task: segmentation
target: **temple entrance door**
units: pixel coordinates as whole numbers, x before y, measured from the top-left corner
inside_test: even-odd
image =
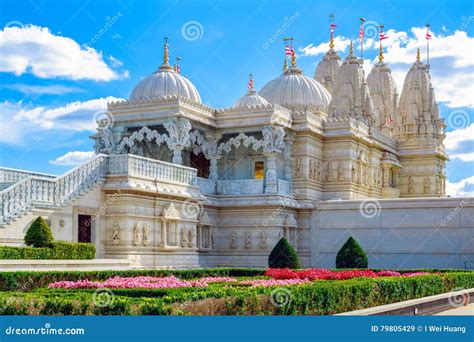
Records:
[[[210,161],[206,159],[203,153],[195,154],[191,152],[190,159],[190,166],[197,169],[197,176],[203,178],[208,178],[209,175]]]
[[[85,242],[90,243],[91,241],[91,223],[92,225],[91,216],[89,215],[78,215],[78,242]]]

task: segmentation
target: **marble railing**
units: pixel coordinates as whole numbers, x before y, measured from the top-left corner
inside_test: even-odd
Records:
[[[24,170],[20,170],[8,168],[0,167],[0,183],[15,183],[24,179],[32,176],[36,176],[51,179],[56,177],[58,176],[48,174],[33,172]]]
[[[107,167],[106,160],[107,156],[98,154],[95,158],[75,168],[63,175],[55,178],[42,177],[34,175],[23,179],[0,192],[0,224],[5,224],[33,209],[35,205],[43,205],[60,206],[67,203],[83,192],[87,191],[94,185],[105,178]]]
[[[160,180],[168,182],[174,182],[188,185],[192,185],[196,184],[197,170],[193,168],[188,167],[165,162],[157,160],[129,154],[125,154],[121,155],[110,155],[108,163],[108,174],[126,174],[141,178],[146,178],[154,180]]]

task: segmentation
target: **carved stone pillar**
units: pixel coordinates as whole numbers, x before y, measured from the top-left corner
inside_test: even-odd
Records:
[[[392,187],[394,188],[398,188],[399,184],[399,176],[400,168],[396,167],[392,167],[392,178],[393,176],[392,183]]]
[[[162,219],[161,221],[161,225],[160,246],[162,248],[166,248],[167,246],[167,221],[166,219]]]
[[[278,190],[277,187],[277,181],[276,158],[276,153],[272,152],[274,153],[266,153],[266,159],[267,163],[266,163],[265,186],[265,193],[272,194],[276,194]]]
[[[292,135],[287,135],[285,139],[284,158],[284,176],[285,180],[289,182],[290,190],[291,192],[292,186],[293,169],[292,166],[292,147],[294,140],[294,136]]]
[[[169,136],[166,141],[169,148],[173,151],[173,155],[172,162],[176,164],[182,164],[182,150],[185,148],[190,146],[190,135],[189,133],[192,127],[190,122],[187,119],[179,118],[170,120],[164,123],[164,126],[167,131]]]
[[[388,164],[382,164],[383,172],[383,187],[390,187],[390,165]]]
[[[221,156],[218,152],[218,142],[222,137],[222,133],[205,133],[206,140],[206,144],[203,149],[205,156],[210,162],[209,176],[207,177],[211,180],[216,181],[218,180],[218,161]]]

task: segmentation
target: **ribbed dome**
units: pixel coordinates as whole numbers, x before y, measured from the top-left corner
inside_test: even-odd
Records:
[[[291,109],[314,106],[315,107],[327,107],[331,101],[331,96],[324,86],[315,80],[303,75],[301,69],[295,66],[292,66],[286,70],[284,74],[269,82],[260,90],[259,94],[272,104],[278,104]]]
[[[139,82],[135,87],[130,96],[130,100],[140,100],[151,99],[171,95],[177,95],[185,97],[200,103],[201,99],[196,87],[186,78],[175,72],[171,66],[167,64],[163,64],[159,69],[149,76]]]
[[[261,96],[256,93],[255,90],[249,90],[245,95],[241,97],[235,102],[234,107],[244,107],[249,106],[247,107],[265,106],[269,104],[267,100],[266,100]]]

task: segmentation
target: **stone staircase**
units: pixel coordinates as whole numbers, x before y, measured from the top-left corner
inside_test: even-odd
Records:
[[[96,186],[104,182],[107,172],[107,155],[97,155],[95,158],[83,164],[60,176],[56,176],[25,171],[4,168],[0,169],[0,227],[4,227],[17,219],[39,207],[44,208],[58,208],[66,205],[79,196],[89,191]]]

